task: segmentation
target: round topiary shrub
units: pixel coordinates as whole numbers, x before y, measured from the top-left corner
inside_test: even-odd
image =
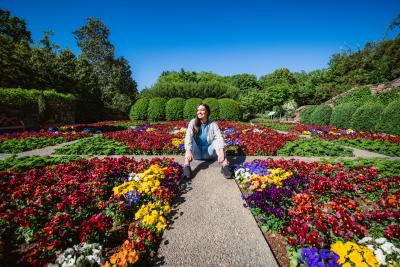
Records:
[[[196,117],[196,111],[197,107],[201,102],[202,104],[202,99],[200,98],[191,98],[187,100],[186,100],[183,113],[183,118],[186,120],[190,120]]]
[[[236,121],[240,119],[241,119],[241,113],[239,103],[232,99],[223,98],[225,99],[220,99],[218,100],[219,104],[219,111],[220,109],[219,115],[219,119],[222,120],[229,120]]]
[[[375,131],[375,127],[379,121],[382,113],[384,109],[383,105],[379,103],[375,103],[369,102],[362,106],[357,109],[353,115],[351,121],[351,126],[355,129],[363,131]]]
[[[159,97],[154,97],[156,98],[152,98],[149,102],[148,111],[148,117],[149,121],[154,122],[165,120],[165,111],[166,99]]]
[[[212,120],[218,120],[219,118],[219,103],[217,99],[215,98],[207,98],[203,100],[203,103],[207,104],[210,108],[210,112],[211,114],[209,118]]]
[[[335,126],[341,128],[350,128],[351,126],[351,119],[353,115],[357,108],[356,103],[352,103],[348,102],[350,103],[344,103],[340,105],[334,107],[333,111],[332,112],[330,121],[330,125]]]
[[[323,104],[316,107],[312,114],[310,116],[310,120],[311,124],[316,125],[329,125],[330,121],[331,113],[332,113],[332,109],[330,106],[326,105]]]
[[[173,98],[169,100],[168,100],[166,104],[165,114],[166,118],[166,120],[182,120],[183,118],[183,111],[185,104],[185,100],[182,98]]]
[[[392,102],[387,106],[384,109],[382,113],[379,121],[377,125],[377,130],[382,132],[400,135],[400,99]]]
[[[310,117],[311,115],[314,111],[317,106],[312,105],[314,106],[309,106],[307,107],[301,112],[300,117],[300,122],[304,124],[311,124]]]
[[[136,101],[132,106],[130,110],[129,117],[132,120],[147,120],[148,107],[150,99],[145,97],[146,98],[141,98]]]

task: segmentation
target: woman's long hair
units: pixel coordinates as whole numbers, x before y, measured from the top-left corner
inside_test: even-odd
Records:
[[[194,134],[196,137],[199,133],[199,132],[201,125],[201,120],[198,118],[197,113],[197,109],[201,106],[202,106],[206,109],[207,113],[207,122],[210,115],[210,109],[208,105],[204,103],[202,103],[198,105],[196,109],[196,115],[194,127]]]

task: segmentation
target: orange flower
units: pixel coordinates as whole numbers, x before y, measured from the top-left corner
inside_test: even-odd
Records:
[[[123,251],[124,250],[128,250],[128,251],[132,249],[132,247],[129,241],[130,240],[125,240],[122,246]]]
[[[105,263],[100,266],[102,267],[112,267],[110,263],[107,261]]]
[[[133,250],[129,251],[127,258],[128,258],[128,262],[129,264],[133,264],[139,260],[139,253],[136,251]]]

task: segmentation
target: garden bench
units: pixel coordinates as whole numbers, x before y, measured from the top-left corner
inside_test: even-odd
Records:
[[[15,117],[11,117],[11,118],[4,116],[0,116],[0,130],[8,130],[17,129],[21,129],[25,130],[25,126],[23,121]]]

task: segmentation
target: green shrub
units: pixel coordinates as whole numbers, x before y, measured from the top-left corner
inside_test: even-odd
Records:
[[[311,115],[314,111],[317,106],[308,106],[301,112],[300,117],[300,122],[304,124],[311,124],[311,123],[310,119]]]
[[[316,125],[329,125],[332,112],[332,108],[330,106],[326,105],[323,104],[316,107],[312,114],[310,116],[310,120],[311,124]]]
[[[225,99],[220,99],[218,100],[219,104],[219,111],[220,109],[219,115],[219,119],[222,120],[229,120],[236,121],[241,119],[241,113],[239,103],[232,99],[231,99],[223,98]]]
[[[132,106],[130,111],[129,118],[132,120],[145,120],[147,119],[148,107],[150,99],[145,97],[137,100]]]
[[[396,100],[392,102],[383,110],[380,119],[377,125],[377,130],[382,132],[400,135],[400,100]]]
[[[379,103],[373,103],[369,102],[362,106],[357,109],[353,115],[351,121],[351,126],[355,129],[363,131],[374,131],[376,126],[380,119],[380,117],[384,109],[383,105]]]
[[[47,90],[41,91],[34,89],[8,88],[0,88],[0,105],[11,105],[15,106],[32,105],[38,105],[39,97],[42,95],[45,101],[58,104],[70,104],[75,103],[76,97],[71,94],[65,94],[59,93],[53,90]]]
[[[217,99],[215,98],[207,98],[203,100],[203,103],[207,104],[210,108],[210,112],[211,114],[209,118],[212,120],[218,120],[219,118],[219,103]]]
[[[373,102],[377,100],[377,98],[372,95],[369,87],[365,87],[361,88],[354,88],[349,91],[346,95],[338,97],[335,102],[335,105],[339,105],[345,103],[350,103],[348,102],[354,103],[358,106],[361,106],[368,102]]]
[[[202,99],[198,98],[191,98],[187,100],[186,100],[184,108],[183,117],[186,120],[190,120],[196,117],[196,111],[197,107],[201,102],[202,104]]]
[[[335,156],[333,157],[342,156],[353,156],[352,150],[344,147],[340,145],[329,141],[323,140],[316,138],[306,138],[302,139],[298,139],[293,141],[287,142],[284,146],[277,151],[277,155],[292,156]]]
[[[22,172],[29,169],[41,168],[47,166],[53,167],[58,164],[67,162],[74,161],[81,159],[80,157],[75,155],[67,156],[38,156],[18,157],[14,154],[13,156],[0,161],[0,171],[9,170],[15,170],[19,172]]]
[[[396,87],[384,92],[377,92],[375,96],[382,104],[387,105],[396,100],[400,100],[400,87]]]
[[[350,102],[348,103],[344,103],[334,107],[331,117],[330,121],[330,125],[335,126],[341,128],[350,128],[351,126],[351,120],[352,116],[356,110],[355,104]]]
[[[166,120],[179,120],[183,119],[183,111],[185,104],[185,100],[182,98],[173,98],[169,100],[168,100],[166,104],[165,112]]]
[[[161,121],[165,120],[165,111],[166,99],[159,97],[155,97],[149,101],[148,112],[148,117],[149,121],[154,122]]]

